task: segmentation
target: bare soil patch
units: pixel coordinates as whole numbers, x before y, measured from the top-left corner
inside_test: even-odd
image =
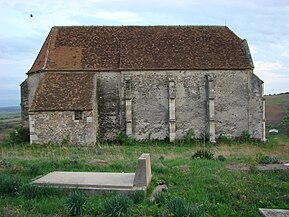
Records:
[[[109,163],[107,161],[99,159],[95,159],[97,160],[93,160],[89,162],[89,164],[94,165],[109,165]]]
[[[263,171],[281,170],[288,170],[289,172],[289,167],[284,165],[285,162],[283,162],[279,164],[260,164],[256,166],[256,170]],[[232,171],[250,171],[250,165],[249,165],[245,163],[239,163],[231,162],[225,167],[228,169]]]
[[[179,166],[179,169],[183,172],[188,172],[190,170],[190,166],[186,165],[183,165]]]

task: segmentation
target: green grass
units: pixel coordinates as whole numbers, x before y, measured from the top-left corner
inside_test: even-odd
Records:
[[[272,104],[287,105],[289,105],[289,95],[288,93],[286,94],[279,94],[275,95],[265,96],[267,103],[271,105]]]
[[[289,171],[264,171],[250,172],[230,171],[226,169],[226,164],[233,162],[243,162],[259,153],[288,160],[289,138],[282,135],[269,137],[269,143],[265,144],[259,143],[226,143],[214,146],[208,145],[208,149],[213,152],[216,158],[220,153],[228,159],[223,162],[215,160],[191,159],[192,154],[200,148],[199,144],[189,145],[175,145],[155,142],[134,146],[125,146],[101,144],[91,147],[65,147],[50,145],[43,146],[37,145],[4,143],[0,144],[1,155],[0,162],[0,180],[2,175],[15,176],[25,184],[35,177],[59,170],[66,171],[120,172],[135,172],[137,160],[141,153],[151,153],[152,169],[153,178],[146,199],[138,204],[133,204],[131,216],[160,216],[166,208],[166,204],[173,198],[182,198],[186,204],[200,207],[202,216],[259,216],[258,211],[259,207],[289,209]],[[27,195],[27,191],[23,190],[16,194],[0,195],[0,213],[10,209],[19,216],[41,216],[66,215],[65,204],[68,194],[51,194],[47,196]],[[102,216],[103,203],[110,195],[87,197],[84,215],[89,216]],[[160,179],[168,185],[168,190],[165,194],[166,202],[157,204],[148,201],[148,197]],[[107,164],[95,164],[96,159],[106,160]]]
[[[266,110],[265,108],[266,114],[266,125],[271,127],[280,129],[280,124],[286,114],[286,112],[289,106],[289,93],[285,93],[287,94],[279,94],[275,95],[265,96],[266,102]]]
[[[19,112],[8,112],[6,113],[0,113],[0,120],[11,119],[19,118],[17,119],[19,119],[21,115]]]

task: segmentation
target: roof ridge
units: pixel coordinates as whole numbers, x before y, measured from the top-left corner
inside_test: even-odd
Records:
[[[49,31],[48,35],[45,39],[42,45],[40,50],[39,51],[35,60],[31,67],[28,71],[27,74],[29,73],[36,72],[40,70],[44,70],[45,69],[48,58],[48,54],[47,53],[50,46],[51,32],[52,34],[53,29],[52,27],[50,31]],[[41,57],[39,56],[44,55],[44,62],[42,67],[41,64],[38,68],[36,65],[37,65],[37,60]],[[46,54],[42,54],[42,52],[45,48],[46,44],[47,46],[45,53]]]
[[[52,28],[48,36],[49,37],[48,40],[48,44],[47,49],[45,55],[44,64],[42,68],[43,71],[46,67],[48,59],[49,51],[51,44],[51,40],[54,29]]]
[[[113,27],[117,28],[122,27],[141,27],[145,28],[154,27],[178,27],[182,28],[189,27],[205,27],[222,28],[226,28],[231,29],[228,26],[224,25],[165,25],[159,24],[161,25],[80,25],[62,26],[53,26],[52,29],[55,28],[80,28],[97,27]]]

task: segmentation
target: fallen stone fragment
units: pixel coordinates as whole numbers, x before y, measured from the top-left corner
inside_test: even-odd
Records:
[[[150,201],[153,201],[151,202],[155,201],[155,198],[158,193],[162,192],[167,191],[168,188],[166,184],[162,181],[159,182],[159,183],[154,189],[150,197]]]

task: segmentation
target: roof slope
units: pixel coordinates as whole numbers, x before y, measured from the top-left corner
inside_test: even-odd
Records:
[[[92,110],[93,84],[93,74],[89,73],[47,73],[44,77],[39,86],[34,97],[30,111],[54,111],[77,110]]]
[[[40,70],[120,70],[176,69],[244,69],[251,68],[250,62],[245,53],[242,47],[242,40],[231,31],[228,27],[220,26],[113,26],[90,26],[88,27],[53,27],[42,47],[37,58],[29,72],[34,72]]]

